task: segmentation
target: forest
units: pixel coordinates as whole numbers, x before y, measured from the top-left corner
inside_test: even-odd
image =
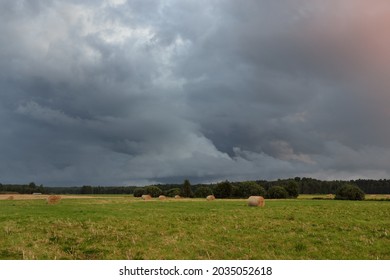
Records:
[[[294,177],[296,178],[281,179],[270,181],[265,180],[232,182],[227,181],[211,184],[197,184],[191,185],[188,180],[184,180],[184,184],[160,184],[142,187],[136,186],[91,186],[87,185],[81,186],[54,187],[48,186],[38,185],[33,182],[26,184],[0,184],[0,193],[8,193],[31,194],[35,193],[50,194],[134,194],[134,196],[140,196],[147,190],[157,196],[161,194],[169,196],[181,195],[185,197],[205,197],[206,195],[214,193],[221,198],[244,198],[250,195],[259,195],[267,193],[275,187],[283,187],[287,192],[287,197],[295,197],[299,194],[334,194],[338,188],[346,184],[351,184],[356,186],[368,194],[390,194],[390,179],[384,179],[376,180],[372,179],[344,180],[338,180],[328,181],[311,178],[306,178]],[[183,193],[183,188],[187,183],[187,193]]]

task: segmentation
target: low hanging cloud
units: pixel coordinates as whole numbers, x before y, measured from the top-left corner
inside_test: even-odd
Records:
[[[389,119],[389,49],[390,38],[386,29],[390,12],[390,6],[387,2],[307,0],[281,1],[158,1],[19,1],[0,2],[0,140],[0,183],[25,183],[30,181],[55,186],[90,184],[97,185],[125,185],[181,182],[187,177],[193,182],[213,182],[223,180],[271,179],[298,176],[314,177],[322,179],[380,178],[390,177],[390,133],[386,126]]]

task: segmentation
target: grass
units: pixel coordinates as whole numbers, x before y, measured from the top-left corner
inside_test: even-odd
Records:
[[[386,201],[350,201],[316,200],[305,198],[290,200],[267,200],[265,208],[247,207],[245,200],[192,200],[142,201],[133,197],[108,196],[83,199],[62,199],[59,204],[49,205],[43,200],[0,200],[0,259],[182,259],[374,259],[390,259],[390,203]]]

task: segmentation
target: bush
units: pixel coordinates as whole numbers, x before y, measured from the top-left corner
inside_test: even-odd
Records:
[[[149,186],[145,187],[145,194],[148,194],[153,197],[158,197],[162,194],[162,190],[159,187],[155,186]]]
[[[227,181],[219,183],[214,187],[213,192],[215,197],[218,198],[227,198],[231,197],[233,189],[233,187],[231,183]]]
[[[288,197],[288,193],[285,188],[284,188],[280,186],[272,186],[268,191],[268,198],[283,199]]]
[[[354,185],[349,184],[345,184],[345,185],[336,190],[336,194],[335,199],[338,200],[364,200],[365,198],[365,193],[358,187]]]
[[[209,195],[213,194],[212,189],[210,187],[206,186],[201,186],[197,188],[194,193],[195,195],[195,197],[200,198],[204,198],[208,196]]]

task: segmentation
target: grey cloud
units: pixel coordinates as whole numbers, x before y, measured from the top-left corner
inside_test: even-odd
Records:
[[[3,159],[0,165],[0,182],[30,182],[57,185],[90,184],[142,184],[164,182],[180,182],[186,177],[197,183],[223,180],[270,179],[293,176],[312,176],[326,178],[385,176],[390,174],[388,158],[390,134],[383,126],[388,116],[384,109],[389,102],[377,93],[375,103],[370,103],[369,87],[363,88],[349,66],[345,66],[344,49],[331,44],[332,48],[321,47],[321,34],[312,34],[307,26],[317,24],[315,15],[321,14],[324,19],[333,17],[328,7],[316,1],[247,1],[243,4],[235,1],[83,1],[6,1],[1,3],[0,48],[0,123],[2,128],[0,151]]]

